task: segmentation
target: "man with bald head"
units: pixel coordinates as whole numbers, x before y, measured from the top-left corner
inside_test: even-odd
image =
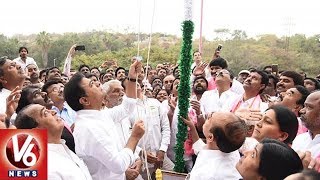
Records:
[[[23,109],[19,112],[15,121],[15,126],[19,129],[32,129],[34,128],[47,129],[48,135],[48,178],[51,179],[85,180],[92,179],[87,167],[79,157],[75,154],[65,145],[65,141],[60,139],[64,126],[63,120],[55,114],[57,114],[54,110],[50,110],[43,106],[39,104],[31,104]]]
[[[203,132],[206,139],[207,144],[204,143],[199,137],[193,122],[189,119],[184,121],[190,128],[192,136],[193,146],[194,152],[198,155],[197,160],[192,170],[190,175],[190,179],[241,179],[241,177],[238,173],[235,167],[240,158],[240,154],[237,150],[241,147],[245,139],[246,133],[245,122],[236,116],[232,113],[228,112],[215,112],[208,118],[203,126]]]
[[[320,153],[320,91],[316,91],[316,92],[311,93],[307,98],[304,104],[304,108],[300,111],[301,115],[301,119],[304,124],[308,130],[308,132],[303,133],[297,136],[295,140],[293,142],[292,148],[297,151],[304,151],[302,152],[309,151],[311,154],[312,158],[314,158],[319,157]]]

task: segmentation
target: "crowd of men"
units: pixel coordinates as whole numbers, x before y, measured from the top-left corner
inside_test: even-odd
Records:
[[[98,67],[90,67],[84,64],[76,70],[71,68],[72,60],[76,52],[73,44],[68,53],[63,68],[55,67],[40,70],[35,60],[28,56],[28,49],[24,47],[19,48],[19,57],[13,60],[3,56],[0,60],[0,128],[14,128],[21,129],[44,128],[48,133],[48,179],[80,180],[84,179],[111,180],[154,179],[156,169],[174,171],[175,154],[176,136],[178,132],[178,98],[189,98],[177,96],[180,82],[178,66],[168,63],[159,64],[155,67],[146,66],[134,57],[129,68],[102,65]],[[188,128],[188,135],[184,145],[185,171],[188,179],[208,180],[213,179],[249,179],[299,179],[303,178],[320,179],[320,104],[320,77],[313,78],[301,73],[289,70],[275,72],[270,65],[260,70],[252,68],[241,70],[236,76],[228,67],[228,62],[220,56],[220,52],[216,49],[213,59],[209,63],[203,62],[200,52],[194,51],[193,56],[192,73],[190,77],[192,95],[188,100],[190,104],[187,117],[181,117]]]

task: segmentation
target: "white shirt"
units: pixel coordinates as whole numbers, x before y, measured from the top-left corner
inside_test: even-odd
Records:
[[[309,131],[304,133],[303,133],[297,136],[294,140],[292,145],[292,149],[293,149],[296,151],[301,151],[305,152],[306,151],[310,151],[311,153],[312,158],[317,158],[320,154],[320,134],[317,134],[312,140],[312,137]]]
[[[123,148],[124,147],[125,147],[130,136],[132,127],[133,127],[130,122],[128,118],[127,117],[125,118],[119,122],[115,122],[116,129],[119,137],[119,142]]]
[[[73,58],[71,56],[66,58],[64,63],[63,74],[67,75],[69,77],[70,76],[71,62]]]
[[[84,162],[65,145],[65,141],[61,139],[61,144],[48,144],[48,179],[51,180],[90,180],[92,179],[87,167]]]
[[[129,112],[133,112],[135,105],[135,99],[125,98],[122,104],[113,108],[99,111],[100,110],[79,110],[77,113],[74,131],[74,136],[77,155],[82,158],[87,165],[93,179],[100,180],[110,179],[115,180],[121,180],[125,179],[125,172],[130,165],[134,162],[135,158],[131,149],[121,147],[118,136],[114,120],[121,120],[128,116]]]
[[[26,62],[25,62],[20,58],[22,57],[17,57],[19,58],[15,58],[13,61],[20,65],[23,70],[25,70],[26,66],[30,65],[28,64],[33,64],[37,66],[38,68],[37,64],[33,58],[29,57],[26,58]]]
[[[118,134],[118,139],[119,139],[118,143],[120,143],[122,149],[123,148],[126,146],[126,145],[131,134],[131,129],[132,131],[133,124],[131,124],[128,117],[125,118],[119,122],[115,122],[116,129]],[[135,161],[139,159],[140,159],[140,155],[139,157],[140,152],[142,149],[138,146],[137,146],[134,153],[135,159]]]
[[[161,103],[157,99],[151,98],[145,98],[144,103],[139,106],[135,109],[134,115],[130,117],[130,121],[132,122],[139,118],[139,115],[144,120],[145,126],[145,133],[143,137],[139,142],[139,147],[144,147],[143,145],[145,144],[145,150],[155,153],[161,150],[166,152],[170,143],[170,127],[167,112],[163,107]]]
[[[239,80],[233,79],[232,86],[231,85],[231,90],[239,95],[243,95],[245,91],[243,87],[243,84],[238,81]]]
[[[246,137],[245,141],[241,147],[239,149],[239,153],[240,151],[243,155],[244,152],[254,150],[254,148],[260,143],[254,138],[250,137]]]
[[[0,113],[3,114],[6,112],[6,100],[9,95],[10,95],[11,91],[7,89],[3,88],[2,88],[0,92]]]
[[[234,151],[230,153],[224,153],[219,150],[215,150],[205,149],[205,143],[200,139],[192,145],[195,152],[199,152],[197,158],[196,162],[190,174],[190,180],[237,180],[241,179],[241,176],[236,169],[236,165],[240,159],[240,155],[238,151]]]
[[[238,97],[239,99],[239,95],[235,93],[230,89],[222,93],[219,98],[219,93],[217,89],[213,90],[212,90],[204,92],[200,100],[201,106],[202,106],[205,113],[206,114],[213,112],[217,112],[221,111],[226,112],[230,112],[231,109],[234,102]]]
[[[168,101],[169,100],[163,100],[165,101],[161,102],[161,105],[163,109],[165,112],[166,113],[168,113],[170,109],[170,107]]]

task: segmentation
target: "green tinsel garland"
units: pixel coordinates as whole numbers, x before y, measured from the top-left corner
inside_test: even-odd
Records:
[[[182,23],[183,37],[182,46],[181,48],[179,64],[180,76],[180,82],[178,92],[178,97],[179,95],[178,102],[179,111],[178,124],[178,132],[176,136],[175,157],[175,165],[174,170],[177,172],[184,172],[185,163],[183,158],[184,154],[184,143],[187,137],[187,127],[183,121],[179,116],[187,117],[188,113],[190,92],[190,78],[192,59],[192,37],[194,30],[194,25],[192,21],[185,21]]]

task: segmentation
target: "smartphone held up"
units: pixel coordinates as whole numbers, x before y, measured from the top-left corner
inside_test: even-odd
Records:
[[[75,48],[76,51],[85,51],[85,46],[83,45],[77,45]]]
[[[222,46],[223,45],[219,44],[216,50],[219,51],[221,51],[222,47]]]
[[[274,75],[278,76],[279,72],[278,68],[278,64],[272,64],[271,66],[272,70],[272,74],[274,74]]]

